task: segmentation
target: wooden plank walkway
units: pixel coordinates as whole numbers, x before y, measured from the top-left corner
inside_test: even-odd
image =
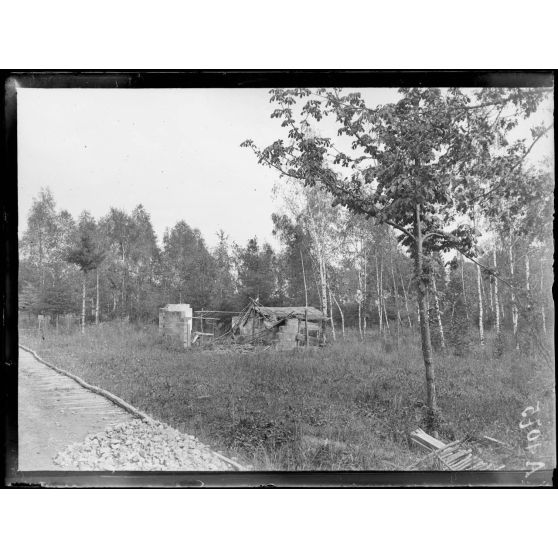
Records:
[[[19,348],[18,390],[18,469],[22,471],[53,470],[61,470],[52,462],[56,454],[73,442],[82,442],[87,435],[101,431],[110,426],[133,420],[137,417],[118,406],[103,396],[92,392],[80,385],[72,379],[59,373],[38,361],[28,352]]]

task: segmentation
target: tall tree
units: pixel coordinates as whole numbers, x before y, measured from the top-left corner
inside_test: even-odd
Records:
[[[272,217],[273,225],[273,233],[280,241],[283,250],[278,256],[278,262],[282,269],[283,281],[283,298],[287,304],[295,306],[304,305],[305,299],[304,279],[302,269],[302,261],[311,262],[310,252],[311,240],[305,228],[300,215],[291,216],[284,214],[274,213]],[[319,306],[319,292],[309,291],[309,304],[313,306]]]
[[[108,215],[101,222],[101,228],[109,246],[110,254],[110,265],[108,271],[111,275],[110,280],[114,294],[114,310],[116,311],[116,306],[117,297],[119,300],[120,319],[122,319],[126,316],[127,300],[127,285],[129,280],[131,251],[137,232],[130,216],[125,212],[115,208],[111,208]]]
[[[479,339],[480,345],[484,345],[484,313],[483,298],[481,286],[482,279],[481,276],[481,268],[477,265],[477,285],[478,307],[478,319]]]
[[[94,220],[87,212],[83,212],[80,217],[78,225],[78,233],[74,247],[70,249],[66,259],[70,263],[77,265],[83,273],[82,284],[82,306],[81,329],[83,335],[85,332],[86,292],[86,282],[88,272],[96,269],[103,260],[105,255],[98,241],[98,234],[96,224]]]
[[[23,236],[22,248],[29,259],[38,269],[40,279],[39,286],[41,290],[44,290],[46,283],[47,268],[51,260],[52,255],[56,248],[57,230],[57,220],[55,202],[51,192],[48,188],[43,188],[40,192],[38,198],[34,199],[28,218],[27,225],[27,229]]]
[[[215,262],[215,283],[211,303],[214,308],[224,310],[232,310],[234,306],[234,299],[236,292],[233,274],[233,261],[227,236],[223,230],[219,230],[217,234],[218,239],[218,243],[213,252],[213,258]]]
[[[254,237],[248,241],[246,247],[236,246],[236,260],[239,288],[239,294],[241,298],[241,304],[246,304],[249,298],[256,299],[263,305],[273,305],[278,303],[280,289],[277,283],[277,259],[272,247],[265,242],[260,249],[258,239]]]
[[[131,227],[133,227],[133,241],[131,245],[129,254],[130,266],[129,305],[131,318],[145,320],[151,315],[156,314],[159,301],[155,293],[156,280],[155,273],[156,265],[159,255],[159,250],[150,217],[144,207],[140,204],[131,213]]]
[[[169,301],[182,301],[198,308],[207,308],[210,303],[215,283],[215,262],[209,251],[199,229],[192,229],[185,221],[179,221],[171,230],[166,232],[163,239],[163,255],[165,280]]]
[[[319,306],[325,315],[329,315],[328,278],[330,274],[330,264],[336,257],[336,240],[339,232],[340,208],[333,206],[333,198],[329,193],[319,188],[304,188],[299,182],[291,181],[290,185],[285,183],[278,191],[283,199],[287,217],[294,221],[302,228],[307,244],[307,248],[312,264],[312,270],[317,281],[319,298]],[[310,136],[309,132],[304,132]]]
[[[494,291],[494,298],[495,324],[496,334],[499,335],[500,333],[500,311],[498,291],[498,281],[496,281],[494,277],[491,276],[490,280],[493,285]],[[494,248],[492,252],[494,273],[497,273],[497,264],[496,249]]]
[[[544,331],[543,320],[545,294],[542,289],[535,295],[529,282],[530,274],[529,259],[531,252],[537,252],[551,242],[552,236],[554,197],[554,181],[551,170],[545,164],[540,168],[529,167],[520,169],[507,181],[506,199],[502,200],[495,195],[491,195],[481,201],[481,207],[491,225],[494,235],[494,240],[503,250],[507,265],[497,268],[496,251],[493,252],[493,267],[490,271],[495,278],[505,278],[504,287],[508,293],[511,321],[516,348],[520,347],[519,321],[522,313],[526,315],[531,313],[531,306],[535,304],[542,308],[540,328]],[[500,300],[504,295],[495,287],[495,296]],[[499,310],[496,316],[499,328]],[[543,297],[536,302],[535,296]],[[541,276],[544,274],[541,264]],[[523,278],[520,274],[523,266]]]
[[[33,200],[33,204],[28,216],[27,227],[23,233],[20,245],[20,286],[27,283],[27,295],[33,294],[33,300],[28,300],[26,307],[37,313],[61,313],[74,311],[76,301],[74,289],[75,271],[65,260],[65,256],[73,239],[75,226],[72,216],[65,210],[57,212],[54,197],[47,187],[42,190],[37,198]]]
[[[488,196],[494,188],[502,193],[503,183],[525,158],[530,150],[524,143],[515,143],[501,155],[492,157],[488,147],[497,140],[502,144],[503,135],[515,126],[521,116],[531,114],[549,90],[480,90],[472,97],[455,88],[445,91],[433,89],[400,89],[400,101],[373,108],[368,107],[359,92],[341,95],[341,90],[271,90],[271,100],[279,106],[270,116],[280,119],[288,132],[288,140],[279,139],[263,149],[258,148],[251,139],[241,144],[253,149],[259,161],[308,186],[318,186],[330,192],[338,203],[357,213],[372,217],[395,228],[414,259],[423,356],[425,368],[428,415],[428,424],[435,430],[438,412],[433,361],[426,300],[430,279],[426,267],[427,254],[456,248],[470,257],[474,243],[474,231],[463,225],[447,230],[455,221],[456,214],[468,214],[473,198]],[[329,137],[307,136],[303,131],[310,117],[318,121],[331,114],[339,124],[338,134],[350,136],[353,149],[347,150],[335,145]],[[298,100],[306,100],[298,122],[292,111]],[[486,187],[480,178],[500,176],[498,185]],[[534,142],[548,132],[551,126],[538,129]],[[511,116],[502,111],[507,107],[513,110]]]

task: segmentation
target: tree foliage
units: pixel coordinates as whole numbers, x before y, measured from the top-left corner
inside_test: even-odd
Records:
[[[344,94],[340,89],[272,89],[269,100],[278,107],[270,114],[288,131],[286,140],[281,138],[261,149],[250,138],[241,144],[254,150],[259,163],[276,169],[284,176],[298,181],[308,188],[320,188],[333,196],[335,204],[341,204],[350,211],[389,225],[399,232],[401,242],[408,247],[414,262],[431,427],[436,421],[437,406],[427,302],[430,274],[429,255],[456,249],[470,257],[474,252],[476,231],[465,223],[456,223],[456,217],[474,217],[476,203],[496,195],[506,197],[505,185],[521,172],[522,164],[535,142],[548,132],[551,126],[538,126],[533,131],[533,141],[528,147],[523,139],[510,143],[507,135],[521,119],[530,116],[550,91],[539,89],[482,89],[470,95],[456,88],[443,91],[436,88],[402,88],[400,101],[369,108],[359,92]],[[338,136],[347,136],[351,141],[350,149],[341,149],[331,138],[315,133],[314,124],[327,117],[333,117],[337,124]]]

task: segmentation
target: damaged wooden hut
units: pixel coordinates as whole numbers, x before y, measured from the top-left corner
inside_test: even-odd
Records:
[[[231,332],[233,341],[239,343],[252,343],[272,345],[281,350],[295,348],[299,346],[322,346],[325,342],[325,328],[327,317],[319,310],[313,307],[270,307],[262,306],[253,300],[245,311],[238,316],[233,317]]]

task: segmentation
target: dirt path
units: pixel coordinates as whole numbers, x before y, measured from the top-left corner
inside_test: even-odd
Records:
[[[213,451],[194,437],[180,432],[145,415],[141,418],[114,403],[102,395],[93,392],[72,379],[38,361],[31,353],[19,348],[18,435],[19,442],[18,467],[19,471],[88,470],[215,471],[244,470],[242,466]]]
[[[110,426],[134,420],[134,417],[102,396],[90,392],[71,379],[56,372],[38,361],[29,352],[19,349],[18,428],[19,449],[18,456],[18,469],[23,471],[36,470],[61,470],[53,461],[56,454],[72,443],[81,442],[88,435],[105,429]]]

